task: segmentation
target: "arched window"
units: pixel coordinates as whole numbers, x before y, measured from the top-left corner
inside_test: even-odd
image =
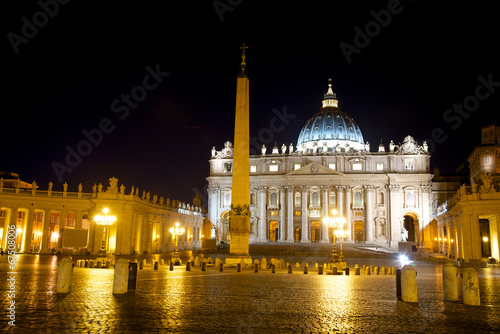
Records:
[[[230,206],[231,204],[231,195],[230,191],[225,191],[223,195],[223,200],[224,206]]]
[[[362,196],[360,191],[356,191],[354,194],[354,206],[358,206],[356,207],[362,206],[363,202],[362,204]]]
[[[408,190],[406,193],[406,206],[409,207],[414,207],[415,205],[415,195],[413,190]]]
[[[315,206],[319,206],[320,205],[319,200],[319,193],[317,191],[313,191],[315,192],[312,192],[311,197],[311,204]]]
[[[274,193],[271,193],[270,198],[270,202],[271,206],[277,206],[278,204],[278,194],[276,192],[272,192]]]
[[[333,206],[336,206],[336,196],[335,192],[330,192],[329,197],[329,204]]]

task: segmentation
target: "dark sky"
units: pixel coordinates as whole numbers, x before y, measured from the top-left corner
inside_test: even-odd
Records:
[[[499,121],[500,82],[498,37],[500,21],[494,2],[458,2],[390,1],[318,1],[302,2],[280,1],[230,1],[234,6],[216,10],[213,3],[222,7],[228,1],[113,1],[99,2],[71,1],[54,8],[55,0],[46,1],[51,15],[41,14],[42,6],[36,1],[6,2],[2,11],[3,33],[3,100],[0,169],[20,173],[23,181],[35,181],[44,189],[49,181],[54,181],[54,190],[62,190],[62,183],[68,182],[70,192],[82,183],[87,192],[95,182],[106,184],[112,175],[129,190],[132,185],[165,197],[191,202],[195,188],[204,191],[209,170],[210,149],[215,146],[219,151],[227,140],[233,141],[235,88],[240,60],[239,46],[244,42],[248,45],[247,58],[250,86],[251,136],[268,146],[295,143],[301,128],[319,109],[330,76],[342,110],[354,118],[374,152],[381,138],[387,147],[391,139],[398,144],[409,133],[419,141],[432,139],[433,131],[440,144],[429,141],[432,151],[431,168],[454,170],[480,141],[479,127]],[[274,133],[268,130],[277,114],[287,109],[286,127],[276,121]],[[146,82],[150,90],[142,89],[144,76],[155,70],[162,72],[157,85],[153,78]],[[132,92],[142,101],[128,108],[120,99]],[[79,148],[87,155],[66,163],[68,150]],[[340,46],[342,42],[358,48],[347,59]],[[446,110],[465,102],[470,104],[461,114]],[[84,132],[93,133],[95,145],[87,146]],[[367,29],[369,41],[355,35]],[[489,88],[481,87],[480,77],[491,82]],[[99,136],[95,130],[101,125],[107,132]],[[374,15],[385,21],[383,27],[375,21]],[[53,167],[59,167],[59,179]],[[388,6],[393,13],[387,17]]]

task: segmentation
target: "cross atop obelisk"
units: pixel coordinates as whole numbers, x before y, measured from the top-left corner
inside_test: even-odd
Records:
[[[242,46],[238,48],[242,50],[242,56],[241,54],[242,59],[240,67],[241,67],[241,72],[239,76],[237,77],[245,77],[247,76],[246,71],[246,56],[245,51],[248,47],[247,45],[246,47],[244,42]]]

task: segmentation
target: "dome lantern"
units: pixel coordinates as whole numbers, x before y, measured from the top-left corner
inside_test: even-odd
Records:
[[[322,106],[323,108],[328,107],[333,107],[338,108],[338,101],[336,95],[333,91],[332,88],[332,83],[331,85],[332,79],[330,78],[328,79],[329,83],[328,86],[328,90],[326,94],[324,94],[324,99],[322,102]]]

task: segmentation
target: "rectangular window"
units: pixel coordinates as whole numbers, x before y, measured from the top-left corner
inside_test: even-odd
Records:
[[[232,171],[232,163],[224,163],[224,173],[231,173]]]
[[[329,163],[328,167],[333,170],[337,169],[336,168],[336,167],[335,163]]]
[[[269,171],[272,172],[276,172],[278,171],[278,167],[280,166],[276,165],[269,165]]]
[[[296,211],[294,212],[296,216],[301,216],[301,211]]]
[[[256,171],[256,167],[257,166],[254,165],[250,166],[250,171],[251,173],[255,173]]]
[[[277,211],[271,211],[270,215],[273,216],[277,216]]]
[[[301,168],[301,164],[294,164],[294,170],[300,169]]]
[[[356,171],[362,170],[362,164],[360,163],[353,163],[352,168],[352,170],[358,170]]]
[[[405,159],[405,170],[414,170],[415,168],[415,163],[414,159]]]
[[[382,171],[384,168],[384,164],[382,163],[377,163],[376,167],[378,171]]]

